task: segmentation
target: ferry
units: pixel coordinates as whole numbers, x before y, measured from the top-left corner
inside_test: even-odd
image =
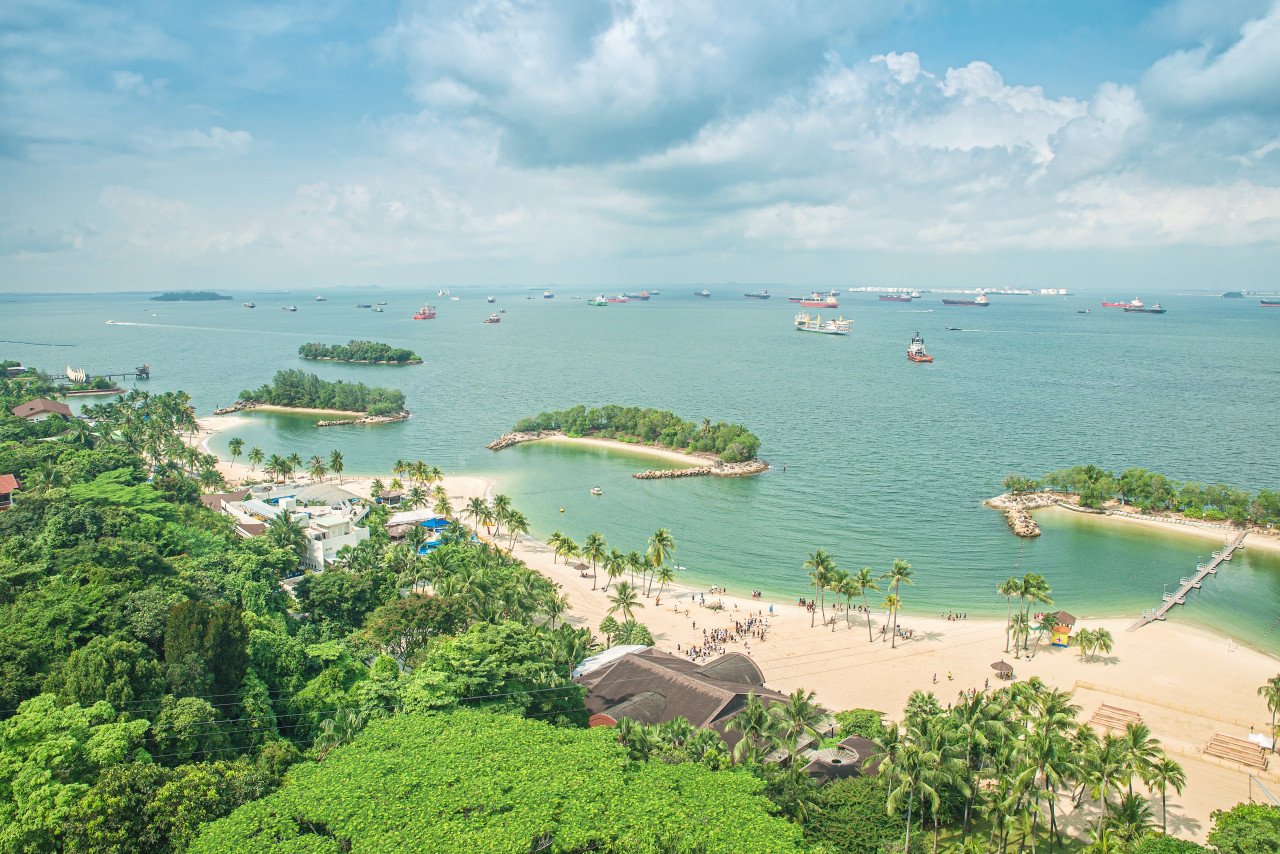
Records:
[[[296,305],[283,306],[281,310],[288,312],[295,312],[298,310]]]
[[[327,301],[327,298],[319,295],[318,294],[315,298],[316,303],[317,302],[322,302]]]
[[[913,301],[912,295],[904,294],[883,294],[878,297],[879,301],[892,302],[904,302],[909,303]]]
[[[907,351],[907,357],[910,361],[918,363],[933,363],[933,357],[926,352],[923,339],[917,331],[912,338]]]
[[[1128,306],[1123,309],[1126,313],[1164,314],[1167,310],[1162,307],[1160,303],[1155,303],[1150,307],[1146,307],[1139,303],[1135,305]]]
[[[1129,307],[1139,308],[1143,307],[1142,301],[1138,299],[1134,299],[1129,302],[1123,302],[1101,301],[1101,307],[1118,308],[1131,308]]]
[[[839,335],[847,335],[851,330],[852,321],[841,317],[835,320],[822,321],[821,316],[817,315],[812,316],[802,311],[795,316],[794,321],[795,328],[800,331]]]
[[[637,293],[629,293],[625,295],[630,299],[634,299],[642,301],[646,301],[650,300],[652,295],[647,290],[643,290]]]
[[[766,289],[761,291],[755,292],[744,293],[744,298],[761,299],[770,299],[770,294]]]
[[[554,299],[554,293],[549,290],[545,290],[542,295],[544,299]]]
[[[413,315],[412,320],[427,320],[436,318],[437,315],[434,307],[428,304],[423,306],[418,312]]]
[[[498,314],[494,313],[488,316],[483,322],[487,324],[495,324],[501,322],[501,318]]]
[[[597,297],[589,300],[588,300],[587,304],[591,306],[607,306],[610,301],[602,294]]]
[[[711,292],[705,288],[701,290],[694,292],[694,295],[699,297],[708,298],[711,296]]]
[[[944,305],[961,306],[978,306],[985,307],[989,305],[989,301],[984,294],[979,294],[976,298],[971,300],[967,299],[950,299],[944,298],[942,301]]]
[[[487,303],[491,304],[495,303],[495,298],[493,295],[489,295],[486,299]]]
[[[241,304],[244,308],[251,309],[256,308],[256,304],[253,302],[246,302]]]
[[[1280,307],[1280,300],[1273,300],[1261,299],[1260,302],[1260,307]]]
[[[629,301],[628,297],[624,293],[620,293],[615,296],[607,299],[607,302],[612,303],[628,303]]]

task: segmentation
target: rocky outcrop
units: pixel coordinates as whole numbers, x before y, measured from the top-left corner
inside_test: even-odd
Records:
[[[366,415],[358,418],[318,421],[315,426],[322,427],[357,425],[364,426],[390,423],[408,419],[410,415],[409,411],[402,411],[391,415],[379,416]]]
[[[213,415],[225,415],[248,409],[253,408],[254,404],[248,404],[239,401],[229,406],[215,409]]]
[[[1040,536],[1041,530],[1029,511],[1033,509],[1057,505],[1061,499],[1057,496],[1049,493],[1032,493],[1020,494],[1006,493],[984,502],[986,506],[1002,511],[1014,535],[1025,538],[1032,538]]]
[[[560,431],[536,431],[534,432],[509,432],[490,443],[486,447],[491,450],[498,451],[522,443],[563,435]]]
[[[710,465],[679,469],[657,470],[651,470],[638,473],[632,476],[638,479],[662,479],[704,476],[735,477],[749,476],[766,471],[769,467],[767,463],[759,459],[738,463],[728,463],[718,462]]]

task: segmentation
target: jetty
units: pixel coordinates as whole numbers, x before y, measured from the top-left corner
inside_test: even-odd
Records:
[[[1173,593],[1166,592],[1162,598],[1162,603],[1158,608],[1146,610],[1142,616],[1128,631],[1134,631],[1152,622],[1165,620],[1168,612],[1174,605],[1185,604],[1187,595],[1191,590],[1201,588],[1203,581],[1210,575],[1215,574],[1220,566],[1231,559],[1235,551],[1242,548],[1247,532],[1242,532],[1222,550],[1212,554],[1210,562],[1206,564],[1198,564],[1194,575],[1181,578],[1177,591]]]

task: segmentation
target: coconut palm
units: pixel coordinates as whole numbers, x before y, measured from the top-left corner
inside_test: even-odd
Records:
[[[887,780],[890,788],[886,804],[887,815],[894,816],[905,804],[906,810],[906,828],[903,851],[909,853],[913,809],[917,800],[928,800],[936,811],[940,800],[937,790],[930,785],[927,770],[937,765],[938,757],[922,749],[919,738],[913,738],[909,734],[891,755],[881,763],[879,774]]]
[[[664,587],[673,582],[675,575],[675,569],[668,564],[665,564],[656,570],[656,575],[659,585],[658,596],[659,600]]]
[[[645,607],[640,603],[636,590],[628,583],[624,581],[615,585],[614,592],[609,596],[610,606],[606,613],[611,614],[619,611],[626,622],[634,619],[634,609]]]
[[[910,584],[914,584],[912,577],[912,569],[909,563],[900,559],[895,559],[889,572],[882,576],[882,580],[887,581],[898,605],[902,604],[899,594],[900,584],[904,582]],[[897,616],[897,610],[896,606],[893,610],[893,630],[896,645]]]
[[[408,509],[416,509],[425,506],[428,496],[422,487],[415,485],[406,492],[403,497],[402,502]]]
[[[388,489],[392,491],[403,491],[404,487],[402,482],[399,477],[393,477],[388,484]]]
[[[600,632],[606,636],[606,647],[613,647],[612,637],[617,633],[620,628],[620,624],[616,621],[612,615],[607,615],[601,622],[599,626]]]
[[[803,566],[810,570],[809,575],[811,585],[815,587],[819,595],[821,612],[825,622],[825,591],[832,579],[832,574],[836,567],[834,560],[830,554],[821,549],[817,549],[805,561]],[[814,622],[811,618],[811,628]]]
[[[582,547],[582,554],[584,558],[590,561],[593,575],[593,590],[596,590],[596,568],[597,562],[603,559],[607,553],[607,544],[603,536],[597,532],[591,532],[584,540]]]
[[[631,580],[634,585],[635,582],[635,574],[640,571],[642,579],[648,565],[645,558],[640,552],[634,550],[627,553],[626,558],[627,568],[631,575]]]
[[[288,474],[291,478],[294,472],[302,470],[304,466],[304,462],[301,456],[296,452],[290,454],[285,458],[288,465]]]
[[[1028,635],[1030,631],[1027,615],[1021,611],[1013,615],[1012,622],[1010,629],[1013,641],[1013,650],[1015,654],[1015,658],[1020,658],[1022,648],[1021,643],[1022,639]]]
[[[808,736],[816,740],[822,738],[816,727],[826,718],[826,712],[814,702],[815,692],[798,689],[788,695],[786,702],[778,702],[769,707],[769,714],[775,718],[777,734],[787,746],[788,754],[788,764],[795,767],[796,751],[801,740]]]
[[[606,577],[606,581],[603,590],[607,591],[610,582],[619,577],[624,573],[626,568],[625,557],[620,551],[614,549],[604,556],[603,561]]]
[[[1128,722],[1122,737],[1126,755],[1127,770],[1129,774],[1128,790],[1131,795],[1133,791],[1133,776],[1137,776],[1145,780],[1152,769],[1164,755],[1159,739],[1153,737],[1147,724],[1140,722]]]
[[[371,498],[376,499],[380,497],[386,490],[386,487],[381,478],[375,478],[371,481],[369,490]]]
[[[866,613],[869,642],[873,641],[871,622],[871,617],[867,595],[868,590],[879,590],[874,572],[870,567],[862,567],[852,578],[853,582],[857,584],[858,590],[864,601],[864,609]]]
[[[1101,812],[1097,826],[1101,829],[1103,820],[1108,810],[1108,797],[1111,792],[1122,788],[1121,782],[1128,769],[1128,757],[1124,740],[1108,732],[1096,749],[1090,751],[1086,754],[1083,772],[1083,779],[1092,797],[1101,801]]]
[[[1053,601],[1050,595],[1050,587],[1042,576],[1037,573],[1025,573],[1019,585],[1019,591],[1024,610],[1028,618],[1027,622],[1030,626],[1031,608],[1034,603],[1039,603],[1052,606]],[[1029,636],[1029,632],[1024,636],[1023,649],[1026,649]]]
[[[434,503],[433,508],[433,512],[442,517],[451,517],[453,514],[453,506],[447,494],[443,489],[438,488],[433,493]]]
[[[260,447],[254,446],[248,451],[247,458],[251,464],[251,470],[255,470],[257,466],[262,464],[266,456]]]
[[[667,529],[661,528],[650,537],[646,554],[649,565],[655,572],[661,566],[673,555],[676,545],[673,537]],[[648,582],[651,589],[653,578]]]
[[[1276,732],[1276,725],[1277,715],[1280,711],[1280,674],[1271,678],[1263,685],[1257,689],[1257,694],[1264,699],[1267,708],[1271,713],[1271,731],[1274,736]],[[1276,747],[1273,739],[1272,751],[1275,752]]]
[[[242,453],[244,448],[244,440],[238,437],[233,437],[228,442],[228,451],[232,459],[233,466],[238,458]]]
[[[1019,581],[1016,577],[1011,576],[997,587],[997,592],[1006,597],[1007,605],[1006,638],[1006,653],[1010,651],[1010,635],[1012,627],[1012,621],[1011,600],[1015,595],[1020,597],[1021,585]]]
[[[322,481],[324,476],[327,472],[327,468],[325,462],[319,455],[315,455],[307,461],[307,470],[313,482]]]
[[[518,510],[513,510],[508,519],[508,533],[510,537],[510,543],[509,548],[514,549],[515,542],[520,537],[529,532],[530,528],[529,522],[523,513]]]
[[[1113,809],[1109,811],[1104,821],[1104,827],[1125,844],[1134,844],[1154,828],[1154,822],[1150,806],[1146,798],[1132,792],[1123,796]]]
[[[504,494],[496,494],[492,501],[492,516],[494,523],[494,537],[500,536],[500,530],[503,523],[506,522],[513,506],[510,497]]]
[[[893,637],[891,647],[896,649],[896,639],[897,617],[898,610],[901,604],[900,598],[895,594],[891,593],[884,599],[883,606],[889,609],[891,613],[893,625]]]
[[[1181,765],[1163,753],[1149,766],[1147,774],[1144,780],[1152,791],[1160,793],[1162,810],[1161,821],[1161,833],[1167,833],[1167,790],[1172,787],[1176,793],[1181,794],[1186,783],[1186,776]]]
[[[300,559],[305,553],[308,541],[305,532],[285,514],[280,514],[269,519],[264,534],[267,541],[275,548],[292,551]]]
[[[1093,630],[1086,628],[1079,628],[1075,632],[1071,640],[1079,649],[1081,660],[1083,660],[1086,654],[1091,647],[1093,642]]]
[[[340,485],[342,482],[341,475],[345,467],[343,455],[340,451],[335,449],[329,454],[329,469],[338,477]]]
[[[742,709],[725,726],[726,731],[739,733],[741,737],[732,752],[732,759],[735,763],[754,762],[767,752],[777,732],[777,720],[754,693],[749,691]]]
[[[490,517],[490,508],[487,502],[482,498],[474,495],[467,503],[466,507],[462,510],[462,516],[470,516],[474,529],[478,532],[481,525],[484,521]],[[549,539],[549,544],[554,545]]]
[[[1094,653],[1100,652],[1104,654],[1109,654],[1113,649],[1113,638],[1110,632],[1105,628],[1098,628],[1093,633],[1093,640],[1091,650]]]

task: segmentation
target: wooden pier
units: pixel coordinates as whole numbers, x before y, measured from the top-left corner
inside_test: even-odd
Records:
[[[1152,622],[1166,619],[1167,613],[1174,605],[1185,604],[1187,595],[1191,590],[1201,588],[1203,581],[1210,575],[1215,574],[1222,563],[1230,561],[1234,552],[1242,547],[1247,532],[1240,534],[1221,551],[1212,553],[1210,563],[1197,565],[1196,572],[1193,576],[1180,578],[1178,589],[1173,593],[1166,592],[1162,598],[1162,603],[1158,608],[1146,610],[1142,616],[1128,631],[1134,631]]]

